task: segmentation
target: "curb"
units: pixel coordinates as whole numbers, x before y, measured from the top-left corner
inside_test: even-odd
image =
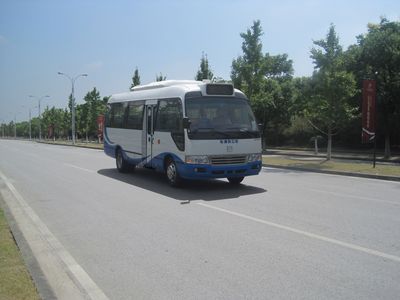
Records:
[[[336,171],[320,170],[305,168],[299,167],[295,167],[281,166],[266,164],[262,164],[263,167],[267,167],[274,168],[291,170],[298,171],[307,172],[320,173],[325,174],[338,175],[354,177],[358,177],[372,179],[376,179],[390,181],[395,181],[400,182],[400,177],[396,176],[388,176],[369,174],[356,173],[340,171]]]
[[[60,143],[46,142],[42,142],[36,141],[37,143],[51,145],[65,146],[72,147],[84,148],[88,149],[99,150],[104,151],[103,148],[99,148],[83,145],[64,144]]]
[[[301,153],[295,153],[291,152],[283,153],[279,151],[270,150],[265,152],[264,151],[263,155],[278,155],[282,156],[303,157],[324,158],[327,156],[325,155],[320,155]],[[372,164],[373,159],[371,158],[366,157],[348,156],[343,156],[335,154],[332,154],[332,159],[345,160],[349,160],[367,162],[371,162]],[[380,158],[376,158],[376,162],[386,163],[391,164],[400,164],[400,161],[396,159],[394,160],[389,160]]]

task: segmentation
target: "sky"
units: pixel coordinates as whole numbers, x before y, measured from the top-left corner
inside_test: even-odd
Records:
[[[232,60],[242,54],[240,33],[245,32],[252,26],[254,20],[260,20],[264,33],[262,37],[263,53],[274,55],[286,53],[293,62],[295,76],[309,76],[314,71],[310,53],[314,41],[325,38],[330,24],[334,24],[340,43],[344,49],[356,42],[356,36],[367,32],[367,23],[379,23],[382,16],[392,21],[400,21],[400,0],[333,1],[311,0],[298,1],[292,0],[203,0],[199,1],[169,0],[30,0],[0,0],[0,123],[7,123],[15,119],[19,122],[28,119],[30,109],[33,117],[38,115],[38,101],[42,98],[41,104],[42,112],[46,106],[61,108],[67,107],[68,97],[71,92],[71,80],[56,73],[62,72],[72,77],[85,73],[88,77],[79,77],[75,83],[75,95],[77,103],[83,103],[83,97],[96,86],[102,97],[129,90],[135,68],[139,69],[142,84],[150,83],[161,73],[169,79],[194,79],[203,52],[207,54],[210,66],[215,76],[230,79]]]

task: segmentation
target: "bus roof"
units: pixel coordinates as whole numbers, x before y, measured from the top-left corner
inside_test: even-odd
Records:
[[[161,81],[153,82],[149,84],[145,85],[141,85],[131,88],[131,91],[136,91],[153,89],[165,87],[176,86],[196,85],[203,84],[203,82],[201,81],[187,80],[164,80],[166,81]]]
[[[222,83],[214,83],[191,80],[167,80],[165,81],[153,82],[149,84],[132,87],[131,92],[116,94],[111,96],[109,103],[121,102],[139,100],[147,100],[165,98],[174,98],[179,97],[183,99],[184,95],[188,92],[200,92],[204,95],[211,96],[211,95],[222,96],[234,96],[239,94],[242,97],[244,97],[243,93],[236,89],[234,89],[232,84]],[[215,89],[209,89],[210,86]],[[216,86],[218,90],[215,90]]]

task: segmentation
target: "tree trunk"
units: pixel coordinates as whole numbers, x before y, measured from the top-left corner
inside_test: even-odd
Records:
[[[327,133],[328,138],[327,151],[327,155],[326,159],[329,160],[331,160],[332,150],[332,133],[331,128],[328,128],[328,135]]]
[[[389,159],[391,156],[390,141],[390,137],[388,133],[385,136],[385,148],[384,157],[385,159]]]
[[[318,155],[318,140],[317,136],[315,136],[314,143],[314,154],[317,155]]]

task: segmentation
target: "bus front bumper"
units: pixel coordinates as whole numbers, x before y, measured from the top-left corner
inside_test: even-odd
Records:
[[[182,178],[189,179],[198,179],[217,178],[240,177],[255,175],[259,173],[262,167],[262,161],[255,161],[253,162],[244,164],[236,165],[222,165],[196,164],[188,164],[182,163],[177,165],[179,174]]]

